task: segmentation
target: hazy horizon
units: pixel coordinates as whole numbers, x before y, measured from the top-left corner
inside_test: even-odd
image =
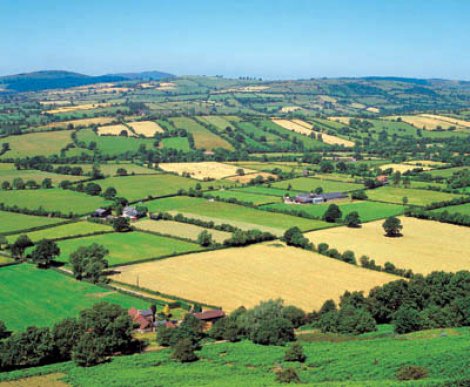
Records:
[[[285,1],[243,0],[236,3],[224,4],[211,0],[196,2],[184,0],[176,3],[167,0],[130,2],[104,0],[99,2],[85,1],[76,2],[19,0],[11,3],[0,3],[0,51],[2,55],[0,74],[6,75],[43,70],[64,70],[94,75],[124,72],[161,71],[179,75],[221,75],[232,78],[242,76],[259,77],[268,80],[378,76],[470,80],[470,55],[467,48],[470,42],[470,27],[466,19],[470,11],[470,2],[424,0],[384,2],[361,0],[354,2],[335,0],[327,2],[300,0]]]

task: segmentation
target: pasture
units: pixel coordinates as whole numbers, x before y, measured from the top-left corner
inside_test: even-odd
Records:
[[[198,182],[192,179],[169,174],[155,174],[155,175],[111,177],[99,181],[100,186],[105,190],[109,187],[113,187],[117,190],[118,196],[124,197],[131,201],[135,201],[141,199],[145,199],[149,197],[158,197],[177,194],[178,190],[182,189],[187,190],[195,187]],[[200,183],[204,188],[211,184],[217,185],[217,182],[202,182]],[[226,186],[231,186],[228,182]]]
[[[300,191],[297,192],[290,190],[257,185],[258,186],[251,186],[235,188],[230,191],[235,191],[239,192],[246,193],[258,194],[268,196],[273,196],[281,198],[287,195],[292,195],[295,193],[300,193]]]
[[[259,244],[241,248],[226,249],[181,256],[166,260],[139,264],[115,268],[120,273],[110,277],[118,281],[134,284],[138,275],[140,285],[145,288],[212,305],[222,306],[226,310],[233,310],[240,306],[251,307],[263,300],[281,298],[288,304],[292,304],[309,311],[319,308],[324,301],[331,298],[337,300],[345,290],[367,290],[397,278],[393,276],[356,267],[312,252],[286,246],[277,242]],[[201,281],[201,278],[210,278],[210,281]]]
[[[294,119],[290,121],[294,123],[294,124],[299,125],[310,130],[310,134],[313,133],[318,136],[321,135],[322,141],[327,144],[332,145],[341,145],[347,147],[353,147],[355,142],[348,140],[344,139],[340,137],[329,134],[315,130],[314,131],[313,125],[309,123],[299,119]]]
[[[448,178],[452,176],[455,173],[460,172],[464,170],[470,170],[470,166],[466,166],[464,167],[456,167],[444,169],[438,169],[431,171],[428,172],[431,176],[436,177]]]
[[[195,148],[200,149],[212,150],[215,148],[223,148],[229,150],[233,150],[232,145],[225,140],[211,132],[193,119],[185,117],[176,117],[170,119],[171,123],[178,129],[185,129],[194,136]]]
[[[161,140],[160,146],[165,149],[174,149],[187,152],[191,150],[187,137],[169,137]]]
[[[384,202],[402,204],[404,197],[408,198],[408,204],[422,206],[437,202],[451,200],[460,196],[458,195],[442,192],[408,188],[401,188],[390,186],[386,186],[375,189],[366,191],[367,197],[371,200]]]
[[[352,191],[364,188],[363,184],[351,183],[316,178],[312,177],[300,177],[293,179],[280,181],[272,184],[271,186],[275,188],[286,189],[291,189],[296,191],[300,191],[309,192],[314,190],[319,187],[323,188],[323,192],[343,192]]]
[[[41,132],[10,136],[1,139],[1,143],[9,143],[10,149],[1,158],[14,158],[38,156],[48,156],[61,153],[59,152],[68,144],[72,142],[71,136],[72,132],[64,130],[66,131],[59,131]]]
[[[88,246],[94,243],[102,245],[109,250],[109,254],[105,257],[111,266],[119,265],[142,260],[201,250],[202,248],[196,244],[180,240],[143,232],[136,231],[125,233],[110,233],[60,241],[58,243],[61,253],[57,260],[61,262],[67,263],[72,252],[76,251],[79,247]]]
[[[35,243],[43,239],[49,239],[51,240],[63,238],[74,237],[80,235],[86,235],[101,232],[113,231],[112,227],[102,224],[84,221],[78,221],[80,222],[69,223],[41,230],[29,232],[25,232],[31,240]],[[8,237],[7,239],[9,243],[13,243],[20,234],[16,234]]]
[[[68,276],[52,270],[40,270],[29,264],[22,264],[0,268],[0,303],[2,307],[1,319],[6,323],[8,329],[15,331],[21,331],[32,325],[40,327],[45,326],[50,326],[67,317],[76,317],[82,309],[90,307],[96,303],[104,301],[120,305],[125,308],[129,308],[133,306],[142,308],[147,307],[148,302],[82,281],[78,281]]]
[[[445,211],[451,214],[460,214],[470,216],[470,203],[466,203],[466,204],[451,206],[441,208],[429,211],[429,213],[441,213]]]
[[[215,179],[220,179],[231,176],[237,176],[237,170],[241,168],[230,164],[226,164],[218,162],[209,162],[171,163],[162,163],[158,164],[159,168],[167,172],[177,173],[179,175],[188,174],[192,178],[200,180]],[[245,174],[256,173],[256,170],[247,169],[243,169]]]
[[[37,190],[0,191],[0,202],[8,206],[16,206],[20,208],[26,208],[30,210],[36,210],[41,208],[49,212],[58,211],[64,214],[74,213],[72,214],[83,215],[89,213],[100,207],[108,203],[104,198],[96,196],[90,196],[83,193],[68,190],[56,189],[48,189],[46,190],[41,189]]]
[[[212,229],[208,229],[195,225],[166,220],[159,220],[157,221],[149,219],[145,219],[134,224],[134,227],[139,230],[148,231],[192,240],[196,242],[200,233],[206,230],[211,234],[214,241],[221,243],[231,237],[232,233]]]
[[[223,200],[227,200],[234,199],[241,202],[254,204],[255,205],[259,205],[282,201],[279,198],[272,196],[257,194],[246,192],[235,191],[229,190],[219,190],[215,191],[211,191],[204,194],[205,197],[210,197],[219,198]]]
[[[137,135],[140,135],[146,137],[152,137],[157,133],[162,133],[165,131],[158,124],[152,121],[136,121],[134,122],[128,122],[127,125],[131,127]]]
[[[150,212],[161,212],[182,213],[188,217],[211,221],[217,224],[227,223],[245,230],[252,229],[257,229],[270,232],[276,235],[280,235],[286,230],[294,226],[298,226],[301,230],[311,230],[330,226],[329,224],[321,221],[309,219],[304,219],[289,215],[272,213],[229,203],[213,201],[199,198],[183,197],[174,197],[154,200],[146,203]]]
[[[38,227],[47,226],[51,226],[59,223],[64,222],[64,219],[58,218],[52,218],[36,216],[28,215],[17,213],[2,211],[0,211],[0,233],[7,233],[18,232],[22,230]]]
[[[61,114],[75,112],[77,111],[90,110],[98,108],[108,107],[112,105],[109,103],[88,103],[86,104],[72,105],[60,107],[58,107],[54,109],[45,110],[44,112],[48,114]]]
[[[364,222],[399,215],[403,213],[403,206],[399,205],[384,203],[364,201],[346,202],[337,203],[342,213],[342,218],[354,211],[358,212],[361,220]],[[289,213],[289,211],[296,211],[303,212],[311,216],[321,218],[328,208],[331,203],[306,205],[294,204],[277,203],[275,204],[268,204],[260,207],[263,209],[274,209],[278,211]]]
[[[449,117],[437,115],[429,114],[420,114],[416,115],[409,115],[397,116],[385,117],[391,119],[396,119],[400,117],[402,121],[419,128],[430,130],[435,130],[439,128],[446,129],[453,127],[459,129],[463,129],[470,128],[470,122]]]
[[[79,176],[65,175],[53,173],[46,172],[37,170],[17,170],[13,164],[7,163],[9,164],[2,163],[0,166],[0,182],[8,181],[11,185],[14,179],[18,178],[22,178],[25,183],[29,180],[32,180],[39,184],[46,178],[51,179],[52,184],[57,184],[64,180],[68,180],[72,182],[76,182],[85,179],[85,177]]]
[[[386,237],[382,226],[383,220],[365,224],[359,229],[340,227],[312,232],[305,235],[314,243],[328,243],[331,248],[335,248],[341,252],[348,250],[355,252],[357,258],[365,255],[382,265],[388,261],[400,268],[410,269],[417,273],[427,274],[433,271],[440,270],[453,272],[470,269],[470,238],[468,238],[468,228],[431,221],[405,217],[401,217],[403,228],[403,237],[393,238]]]
[[[97,135],[90,129],[85,129],[77,131],[77,140],[84,143],[87,147],[91,142],[95,142],[99,151],[104,154],[113,156],[126,153],[136,153],[142,145],[146,147],[146,149],[154,149],[154,145],[155,141],[152,139],[138,138],[134,137],[112,136],[101,136]]]

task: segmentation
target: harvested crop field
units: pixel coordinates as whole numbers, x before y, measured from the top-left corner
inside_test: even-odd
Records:
[[[122,132],[126,132],[128,137],[135,136],[135,134],[124,125],[123,124],[119,124],[117,125],[112,125],[102,126],[98,128],[98,133],[100,136],[105,135],[119,136]]]
[[[428,166],[423,165],[421,166],[411,164],[399,163],[392,163],[390,164],[385,164],[380,166],[380,169],[385,170],[389,169],[393,169],[394,172],[398,172],[402,173],[410,171],[417,169],[429,170],[432,169]]]
[[[305,126],[293,121],[282,119],[272,119],[271,121],[276,124],[288,130],[296,132],[307,136],[311,134],[312,130],[309,128]]]
[[[138,121],[134,122],[131,122],[127,123],[135,132],[137,135],[141,135],[145,137],[152,137],[157,133],[163,133],[164,129],[162,128],[156,123],[152,121]]]
[[[354,146],[354,142],[349,140],[344,139],[340,137],[317,131],[313,129],[313,125],[309,123],[299,119],[293,119],[292,122],[305,128],[309,129],[310,133],[308,134],[314,133],[318,136],[320,134],[321,134],[322,140],[324,143],[331,145],[342,145],[346,147],[350,147]]]
[[[308,311],[318,309],[324,301],[331,298],[337,300],[345,290],[360,290],[367,291],[374,287],[396,279],[394,276],[357,267],[314,253],[277,243],[265,243],[242,248],[234,248],[181,256],[166,260],[117,268],[120,273],[111,278],[126,283],[135,284],[137,276],[142,287],[184,298],[191,299],[212,305],[220,306],[229,311],[241,306],[251,307],[267,299],[283,298],[287,304],[294,304]],[[204,277],[211,281],[200,281]]]
[[[243,184],[244,183],[248,183],[259,176],[266,180],[270,178],[276,178],[276,175],[272,174],[273,173],[261,172],[254,172],[256,173],[246,174],[242,176],[233,176],[225,178],[225,180],[227,180]]]
[[[68,113],[77,111],[82,110],[90,110],[92,109],[111,106],[111,104],[109,103],[88,103],[90,104],[85,104],[69,106],[60,107],[58,108],[45,111],[45,113],[52,114]]]
[[[87,127],[93,125],[104,125],[112,122],[116,119],[112,117],[96,117],[92,118],[88,118],[72,120],[67,121],[53,122],[46,125],[46,127],[51,128],[62,128],[67,129],[69,125],[73,125],[74,128],[81,127]]]
[[[305,235],[314,243],[328,243],[331,248],[335,248],[341,252],[348,250],[355,252],[357,258],[365,255],[382,265],[388,261],[400,268],[410,269],[417,273],[426,274],[436,270],[451,271],[470,270],[470,241],[468,228],[431,221],[405,217],[400,217],[403,227],[403,237],[395,238],[385,237],[382,226],[383,220],[365,224],[359,229],[343,227],[312,232]]]
[[[332,117],[328,117],[328,120],[335,122],[338,122],[342,124],[349,125],[350,119],[351,119],[350,117],[340,116],[330,116]]]
[[[202,231],[207,230],[212,236],[213,240],[219,243],[223,243],[223,241],[231,237],[231,233],[202,227],[190,224],[166,220],[157,220],[146,219],[134,224],[134,227],[139,230],[154,232],[166,235],[189,239],[195,241],[196,241],[199,235]]]
[[[233,165],[216,162],[194,162],[192,163],[160,163],[159,166],[164,171],[176,173],[180,175],[187,174],[192,178],[200,180],[209,179],[220,179],[231,176],[237,176],[237,171],[240,167]],[[245,173],[255,173],[255,170],[247,169],[242,168]]]
[[[435,130],[439,128],[446,129],[453,126],[459,129],[465,129],[470,127],[470,122],[465,121],[443,116],[428,114],[422,114],[418,115],[410,115],[398,116],[384,117],[387,119],[391,119],[395,120],[400,117],[402,121],[414,126],[418,128],[422,128],[428,130]]]
[[[3,158],[14,158],[38,156],[48,156],[60,153],[61,149],[65,148],[66,145],[72,142],[71,136],[72,132],[65,130],[63,131],[54,131],[33,133],[21,135],[10,136],[2,138],[2,142],[8,142],[11,150],[4,153]]]

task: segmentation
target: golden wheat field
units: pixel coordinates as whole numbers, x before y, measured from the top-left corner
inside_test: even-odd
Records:
[[[430,167],[423,164],[422,166],[418,166],[413,164],[403,163],[391,163],[389,164],[385,164],[380,166],[381,169],[384,170],[391,168],[396,172],[404,173],[405,172],[410,171],[417,168],[421,168],[424,170],[428,170],[432,169]]]
[[[119,136],[122,131],[123,131],[127,132],[128,136],[136,136],[129,128],[122,124],[118,124],[116,125],[112,125],[100,126],[98,129],[98,133],[100,136],[104,135],[108,135]]]
[[[410,160],[403,163],[404,164],[409,164],[419,166],[427,166],[432,168],[433,167],[442,167],[449,164],[447,164],[442,162],[429,160]]]
[[[296,122],[289,120],[272,118],[272,122],[288,130],[296,132],[307,136],[311,134],[312,132],[311,128],[307,127]],[[300,120],[295,120],[298,121]]]
[[[336,122],[339,122],[346,125],[349,125],[350,119],[350,117],[340,116],[332,116],[328,117],[328,120]]]
[[[375,107],[369,107],[365,109],[368,111],[374,113],[380,113],[380,109]]]
[[[46,100],[44,101],[39,101],[40,104],[44,106],[63,106],[70,105],[71,103],[71,101],[67,100]]]
[[[166,220],[157,220],[146,219],[134,224],[134,227],[139,230],[147,231],[189,239],[196,241],[199,235],[202,231],[207,230],[212,236],[213,240],[218,243],[222,243],[231,237],[231,233],[212,229],[208,229],[195,225]]]
[[[315,244],[324,242],[341,252],[348,250],[354,251],[358,259],[364,254],[382,265],[389,260],[399,268],[411,269],[417,273],[426,274],[436,270],[441,270],[454,272],[463,269],[470,270],[470,233],[467,227],[446,224],[433,221],[406,217],[400,217],[403,227],[403,237],[395,238],[384,237],[384,232],[382,225],[384,220],[363,224],[361,229],[355,229],[344,227],[340,227],[312,232],[305,235]]]
[[[270,242],[242,248],[227,249],[186,255],[158,261],[121,267],[116,269],[119,273],[111,278],[121,282],[136,284],[137,276],[142,287],[172,295],[222,307],[227,310],[232,310],[242,305],[250,308],[263,300],[282,298],[288,304],[294,304],[308,311],[320,308],[324,301],[331,298],[337,300],[344,291],[362,290],[367,291],[374,287],[396,279],[397,277],[347,264],[315,253],[277,243]]]
[[[55,109],[47,110],[46,113],[51,114],[67,113],[82,110],[87,110],[104,107],[108,107],[112,104],[108,103],[91,103],[87,104],[83,104],[79,105],[67,106],[60,107]]]
[[[354,142],[349,140],[344,139],[336,136],[313,130],[313,126],[309,123],[299,119],[293,119],[292,122],[301,126],[305,128],[309,129],[310,133],[314,132],[316,135],[321,134],[323,142],[330,145],[342,145],[347,147],[351,147],[354,146]]]
[[[135,132],[138,135],[142,135],[146,137],[152,137],[157,133],[162,133],[165,131],[157,123],[150,121],[134,121],[136,122],[131,122],[127,123]]]
[[[116,119],[112,117],[93,117],[95,118],[90,118],[71,120],[67,121],[53,122],[46,125],[46,127],[53,128],[67,128],[71,123],[75,128],[80,126],[87,127],[93,125],[104,125],[112,122]]]
[[[303,109],[302,108],[298,106],[285,106],[280,109],[280,110],[282,113],[286,113],[293,112],[299,110]]]
[[[465,129],[470,128],[470,122],[457,119],[449,117],[429,114],[421,114],[417,115],[413,115],[395,116],[384,117],[387,119],[393,119],[395,120],[400,117],[402,121],[414,126],[418,128],[423,128],[427,130],[434,130],[440,127],[444,129],[454,126],[458,129]]]
[[[178,175],[188,174],[193,178],[201,180],[208,179],[221,179],[225,177],[233,176],[237,175],[237,171],[239,167],[232,165],[216,162],[194,162],[190,163],[162,163],[158,165],[164,171],[177,173]],[[248,169],[244,169],[246,174],[257,172],[254,170]]]

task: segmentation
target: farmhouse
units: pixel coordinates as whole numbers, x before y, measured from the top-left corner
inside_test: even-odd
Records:
[[[145,216],[145,213],[141,211],[140,211],[134,207],[130,206],[125,206],[127,207],[124,207],[122,214],[123,217],[128,218],[133,221]]]
[[[155,320],[155,314],[153,310],[149,309],[142,310],[138,310],[134,307],[128,310],[128,314],[131,318],[133,322],[139,326],[138,328],[140,332],[150,332],[154,330]]]
[[[384,175],[380,175],[376,177],[376,181],[383,185],[387,184],[388,182],[388,176]]]
[[[315,204],[324,203],[333,200],[344,198],[348,197],[345,193],[339,192],[332,192],[330,193],[318,194],[310,193],[306,193],[297,195],[293,200],[293,202],[300,204]],[[288,198],[289,201],[292,202],[291,198]]]

